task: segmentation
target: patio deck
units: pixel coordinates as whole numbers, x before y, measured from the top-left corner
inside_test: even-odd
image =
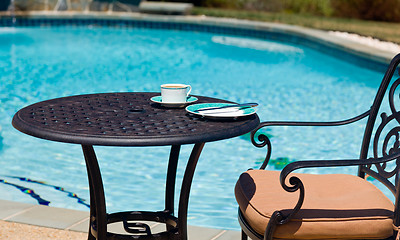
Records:
[[[16,239],[45,240],[63,239],[82,240],[87,239],[87,233],[89,226],[89,212],[37,205],[8,201],[4,200],[0,200],[0,239],[7,239],[18,240]],[[217,240],[240,239],[240,232],[238,231],[215,229],[193,226],[188,226],[189,240]],[[152,231],[162,231],[165,225],[156,223],[150,224]],[[109,229],[114,232],[123,232],[121,224],[112,224]]]

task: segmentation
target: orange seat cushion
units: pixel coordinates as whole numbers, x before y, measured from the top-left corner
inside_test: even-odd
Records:
[[[305,197],[304,202],[300,210],[291,221],[283,225],[278,225],[273,236],[277,239],[383,239],[393,235],[393,217],[394,205],[379,189],[369,182],[356,176],[341,174],[329,174],[323,175],[293,173],[289,176],[297,176],[303,182],[305,190]],[[286,192],[282,187],[279,180],[280,171],[250,170],[241,175],[235,187],[235,195],[241,211],[244,217],[255,231],[263,235],[273,212],[278,210],[285,214],[296,205],[299,197],[299,191],[292,193]]]

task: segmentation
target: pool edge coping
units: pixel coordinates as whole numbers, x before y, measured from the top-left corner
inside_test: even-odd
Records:
[[[7,12],[0,12],[0,17],[23,17],[35,19],[39,18],[56,19],[61,17],[71,19],[82,19],[86,18],[114,20],[136,20],[160,22],[165,22],[195,24],[219,27],[229,27],[241,29],[264,31],[274,33],[281,33],[291,35],[312,41],[323,46],[334,48],[341,50],[353,55],[372,61],[386,64],[397,54],[390,51],[386,51],[366,45],[347,39],[330,34],[327,31],[292,25],[280,23],[265,22],[228,18],[211,17],[202,15],[161,15],[132,12],[128,13],[124,12],[84,12],[70,11],[66,12],[48,11],[27,11],[25,12],[16,12],[12,15]]]

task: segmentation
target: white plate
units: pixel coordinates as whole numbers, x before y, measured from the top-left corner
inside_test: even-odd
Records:
[[[246,108],[242,109],[238,108],[232,108],[224,109],[212,110],[206,111],[206,110],[198,112],[198,110],[206,108],[217,107],[221,107],[225,106],[234,105],[235,104],[227,103],[203,103],[199,104],[194,104],[186,107],[186,111],[192,114],[204,117],[213,118],[235,118],[252,115],[253,114],[257,111],[253,108]]]
[[[187,99],[187,102],[183,103],[168,103],[162,102],[162,97],[160,96],[154,96],[156,97],[152,97],[150,100],[153,102],[161,104],[163,106],[173,108],[180,108],[184,107],[189,104],[196,102],[199,99],[193,96],[189,96]]]

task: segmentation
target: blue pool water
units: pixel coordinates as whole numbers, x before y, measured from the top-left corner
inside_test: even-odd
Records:
[[[80,146],[42,140],[22,134],[11,127],[11,118],[17,110],[29,104],[52,98],[80,94],[104,92],[145,91],[159,91],[159,86],[164,83],[185,83],[191,85],[193,94],[220,98],[238,102],[256,102],[260,104],[258,111],[261,120],[340,120],[360,114],[369,108],[383,73],[372,71],[301,46],[218,34],[134,28],[120,29],[104,27],[23,27],[19,28],[0,28],[0,165],[0,195],[2,199],[32,203],[47,201],[52,206],[88,210],[88,186],[84,161]],[[251,167],[259,167],[266,150],[253,147],[246,136],[206,144],[195,173],[189,206],[189,224],[230,229],[240,229],[236,219],[237,209],[233,191],[235,182],[240,173]],[[163,210],[163,201],[167,159],[169,147],[129,148],[96,147],[105,186],[108,211],[135,210]],[[358,158],[364,125],[363,121],[349,127],[325,128],[276,128],[264,130],[272,136],[273,150],[272,159],[282,159],[288,161],[307,159]],[[192,146],[183,146],[178,169],[178,179],[182,178],[184,167]],[[356,169],[345,170],[338,168],[325,171],[356,173]],[[279,169],[279,161],[275,161],[268,169]]]

